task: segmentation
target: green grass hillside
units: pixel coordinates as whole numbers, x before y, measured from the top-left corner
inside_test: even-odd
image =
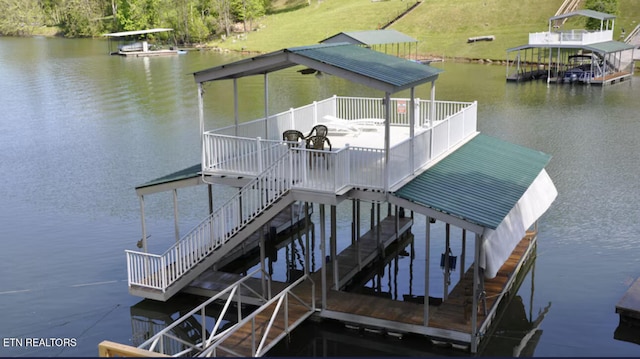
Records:
[[[528,33],[548,30],[548,17],[553,17],[563,0],[423,0],[418,7],[390,27],[418,39],[420,56],[500,60],[506,58],[506,49],[528,43]],[[274,13],[259,20],[260,28],[241,37],[234,37],[216,45],[235,50],[266,52],[288,47],[313,44],[340,32],[376,29],[390,21],[413,4],[416,0],[311,0],[311,6],[300,7],[298,2],[293,11],[286,11],[287,1],[280,1],[280,8]],[[629,33],[640,21],[640,7],[637,0],[619,0],[619,10],[614,37],[619,38],[622,27]],[[493,34],[496,41],[467,43],[467,38]]]

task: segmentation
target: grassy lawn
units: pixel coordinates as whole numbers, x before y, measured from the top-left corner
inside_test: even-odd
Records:
[[[548,18],[553,16],[561,4],[561,0],[424,0],[416,9],[390,27],[415,38],[419,41],[418,51],[421,56],[455,58],[502,60],[506,58],[506,49],[528,43],[528,33],[548,31]],[[311,0],[311,6],[302,6],[309,0],[279,0],[274,3],[274,13],[259,20],[260,28],[241,37],[235,36],[225,41],[211,44],[229,49],[267,52],[289,47],[313,44],[340,32],[376,29],[390,21],[413,4],[416,0]],[[614,37],[618,40],[622,27],[629,33],[640,21],[640,7],[637,0],[619,0],[619,10]],[[495,35],[495,41],[467,43],[468,37]],[[583,27],[582,20],[572,20],[563,27],[568,29]],[[288,7],[295,10],[286,11]]]
[[[243,40],[236,38],[215,44],[221,47],[238,50],[243,48],[248,50],[263,52],[289,47],[313,44],[340,32],[376,29],[404,11],[413,1],[390,0],[373,2],[368,0],[312,0],[311,5],[291,12],[280,12],[274,15],[267,16],[259,21],[261,25],[258,31],[249,32]]]

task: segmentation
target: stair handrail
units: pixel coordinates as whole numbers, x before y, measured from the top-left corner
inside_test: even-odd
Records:
[[[268,298],[256,292],[244,283],[260,272],[269,279],[269,287],[271,282],[269,273],[259,268],[244,276],[240,279],[182,316],[141,344],[136,347],[139,349],[143,349],[151,351],[155,353],[165,354],[159,351],[155,351],[156,347],[162,338],[169,338],[178,341],[188,347],[181,352],[172,354],[175,356],[180,356],[195,351],[199,352],[203,350],[203,345],[215,338],[225,334],[231,330],[235,325],[217,334],[217,330],[222,319],[225,315],[230,303],[235,299],[239,300],[241,295],[239,289],[242,287],[258,295],[261,300],[268,303]],[[189,318],[200,312],[201,320],[204,321],[205,315],[205,308],[212,303],[221,299],[228,294],[223,311],[219,314],[214,328],[211,332],[209,340],[203,337],[202,343],[189,343],[182,339],[170,334],[173,329]],[[238,322],[242,322],[241,310],[238,313]]]
[[[156,272],[143,274],[141,278],[146,279],[162,274],[159,285],[153,285],[139,281],[133,284],[145,287],[160,289],[164,293],[168,287],[179,279],[185,273],[194,267],[204,258],[222,246],[237,233],[247,226],[253,219],[262,213],[291,189],[292,184],[291,175],[292,168],[288,166],[289,162],[290,151],[287,151],[257,177],[242,188],[219,208],[207,217],[160,255],[128,250],[126,252],[128,256],[129,286],[135,281],[131,272],[135,262],[130,256],[136,256],[149,259],[153,258],[160,262],[151,267],[145,262],[145,266]],[[289,180],[271,182],[270,179],[282,177],[275,175],[280,170],[289,171]],[[242,212],[241,197],[248,208],[253,209],[247,214]],[[227,220],[234,221],[229,229]],[[263,196],[263,190],[267,190],[267,195]],[[233,210],[238,210],[238,217]],[[144,265],[140,265],[144,272]],[[208,238],[203,238],[208,233]]]
[[[303,305],[309,309],[307,316],[311,315],[316,310],[315,287],[315,283],[309,273],[305,274],[287,287],[267,302],[232,327],[239,328],[251,322],[252,328],[252,333],[256,333],[255,328],[255,317],[275,303],[277,304],[271,316],[267,327],[261,337],[259,344],[255,335],[251,336],[252,344],[252,357],[256,357],[264,355],[271,347],[269,344],[265,349],[264,345],[275,320],[280,311],[280,309],[284,303],[285,326],[284,332],[273,340],[275,342],[282,336],[287,334],[307,317],[300,318],[289,328],[288,317],[288,304],[291,296]],[[217,356],[217,348],[228,338],[233,334],[233,330],[230,330],[216,338],[217,340],[204,349],[198,356],[203,357]],[[293,289],[306,280],[311,281],[311,303],[306,303],[298,296],[293,293]],[[225,348],[225,351],[233,353],[231,350]],[[235,353],[238,356],[243,356]]]

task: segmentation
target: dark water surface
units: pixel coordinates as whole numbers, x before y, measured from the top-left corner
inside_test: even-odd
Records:
[[[127,294],[125,249],[135,249],[141,234],[139,205],[134,186],[200,162],[196,88],[191,72],[239,59],[238,55],[197,52],[172,57],[131,59],[107,55],[107,41],[87,40],[0,38],[0,200],[0,356],[95,356],[100,340],[137,344],[131,312],[141,299]],[[546,308],[548,312],[540,324],[532,356],[640,356],[640,345],[613,338],[619,321],[614,306],[640,272],[640,108],[638,79],[608,87],[549,86],[542,82],[519,84],[505,83],[505,67],[447,63],[435,65],[446,70],[437,82],[436,99],[479,102],[479,131],[553,155],[547,169],[558,190],[558,198],[539,223],[538,259],[524,281],[506,318],[517,319],[522,314],[531,322]],[[457,352],[434,350],[419,340],[386,338],[374,333],[359,333],[328,325],[303,327],[288,345],[277,346],[274,355],[453,355]],[[375,92],[326,76],[319,79],[287,71],[269,76],[272,113],[334,95],[380,96]],[[379,290],[395,297],[424,292],[424,244],[415,240],[415,259],[403,255],[384,268]],[[145,199],[151,251],[162,252],[173,239],[173,211],[170,194],[161,194]],[[206,86],[207,128],[233,123],[232,88],[229,83]],[[180,229],[184,233],[206,215],[205,188],[180,191]],[[262,78],[240,80],[241,114],[244,119],[260,117],[264,112]],[[526,328],[515,323],[497,330],[484,354],[510,356]],[[75,345],[17,346],[15,340],[29,338],[73,338]],[[434,257],[432,295],[442,294],[442,273]],[[416,239],[424,238],[424,222],[419,219],[412,231]],[[229,192],[216,187],[216,204],[221,204]],[[433,240],[432,255],[438,257],[444,245]],[[349,233],[349,222],[339,223],[339,233]],[[349,218],[350,205],[340,206],[338,212]],[[460,253],[460,242],[453,240],[453,254]],[[419,88],[419,97],[428,98],[428,88]],[[434,233],[442,235],[444,229],[436,226]]]

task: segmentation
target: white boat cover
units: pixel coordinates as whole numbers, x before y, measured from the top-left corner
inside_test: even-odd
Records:
[[[484,269],[485,278],[494,278],[500,268],[510,256],[513,250],[525,235],[527,230],[546,212],[557,196],[558,192],[546,171],[543,169],[501,223],[495,230],[489,229],[485,230],[479,261],[479,266]]]

